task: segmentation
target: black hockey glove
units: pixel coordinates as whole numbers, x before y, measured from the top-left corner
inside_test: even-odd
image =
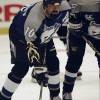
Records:
[[[45,67],[34,67],[34,75],[36,79],[38,84],[41,85],[41,82],[45,88],[48,84],[48,79],[47,68]]]

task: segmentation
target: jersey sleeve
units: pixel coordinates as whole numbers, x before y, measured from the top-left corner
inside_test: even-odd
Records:
[[[57,33],[61,41],[63,41],[64,44],[66,44],[67,32],[67,26],[63,26],[61,27],[60,27]]]

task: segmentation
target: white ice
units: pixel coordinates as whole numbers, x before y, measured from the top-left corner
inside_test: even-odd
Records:
[[[76,81],[75,87],[73,93],[73,100],[100,100],[100,84],[99,75],[98,77],[99,71],[97,61],[92,50],[88,45],[85,54],[83,63],[80,70],[83,72],[82,80],[78,81]],[[31,82],[31,72],[32,68],[31,67],[28,73],[25,77],[20,85],[16,91],[12,98],[12,100],[39,100],[39,98],[40,86],[37,84]],[[9,46],[9,42],[8,35],[3,35],[1,36],[0,37],[0,89],[1,89],[3,85],[7,75],[7,73],[9,73],[12,67],[12,65],[10,63],[10,57]],[[60,65],[61,73],[63,72],[64,74],[64,68],[66,64],[67,59],[66,52],[64,51],[60,51],[62,48],[65,49],[63,44],[57,39],[55,39],[55,43],[57,48],[59,52],[58,51],[58,56],[60,61]],[[49,100],[49,95],[48,88],[43,88],[43,96],[42,100]],[[62,94],[62,87],[63,85],[61,80],[61,90],[60,97]]]

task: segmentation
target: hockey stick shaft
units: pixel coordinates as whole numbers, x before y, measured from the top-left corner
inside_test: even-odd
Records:
[[[41,83],[40,93],[39,98],[39,100],[43,100],[42,99],[43,87],[43,83]],[[43,65],[45,65],[46,61],[46,47],[44,53]]]
[[[42,96],[43,90],[43,83],[41,83],[40,93],[39,100],[42,100]]]

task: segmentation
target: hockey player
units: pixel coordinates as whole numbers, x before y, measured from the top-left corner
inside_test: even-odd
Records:
[[[38,2],[29,6],[24,6],[17,14],[14,18],[10,27],[9,30],[10,47],[11,51],[11,63],[14,64],[14,65],[6,80],[0,93],[0,100],[11,100],[13,94],[21,82],[28,71],[30,65],[31,66],[35,66],[36,70],[37,78],[39,84],[43,83],[44,86],[46,86],[48,80],[48,87],[50,91],[50,100],[61,100],[59,96],[60,89],[59,84],[60,86],[59,73],[59,61],[57,57],[56,56],[56,51],[53,49],[55,48],[53,42],[52,38],[53,34],[57,32],[60,27],[65,23],[67,22],[68,18],[68,9],[71,9],[66,1],[67,0],[44,0],[39,2]],[[47,75],[48,77],[45,76]]]
[[[63,85],[63,100],[72,100],[72,95],[73,89],[77,75],[77,73],[79,69],[83,59],[86,43],[87,42],[95,52],[97,57],[99,68],[100,71],[100,0],[68,0],[70,5],[71,5],[72,9],[70,13],[69,24],[69,28],[68,26],[69,32],[69,36],[68,49],[69,47],[68,56],[68,60],[67,62],[65,76]]]

